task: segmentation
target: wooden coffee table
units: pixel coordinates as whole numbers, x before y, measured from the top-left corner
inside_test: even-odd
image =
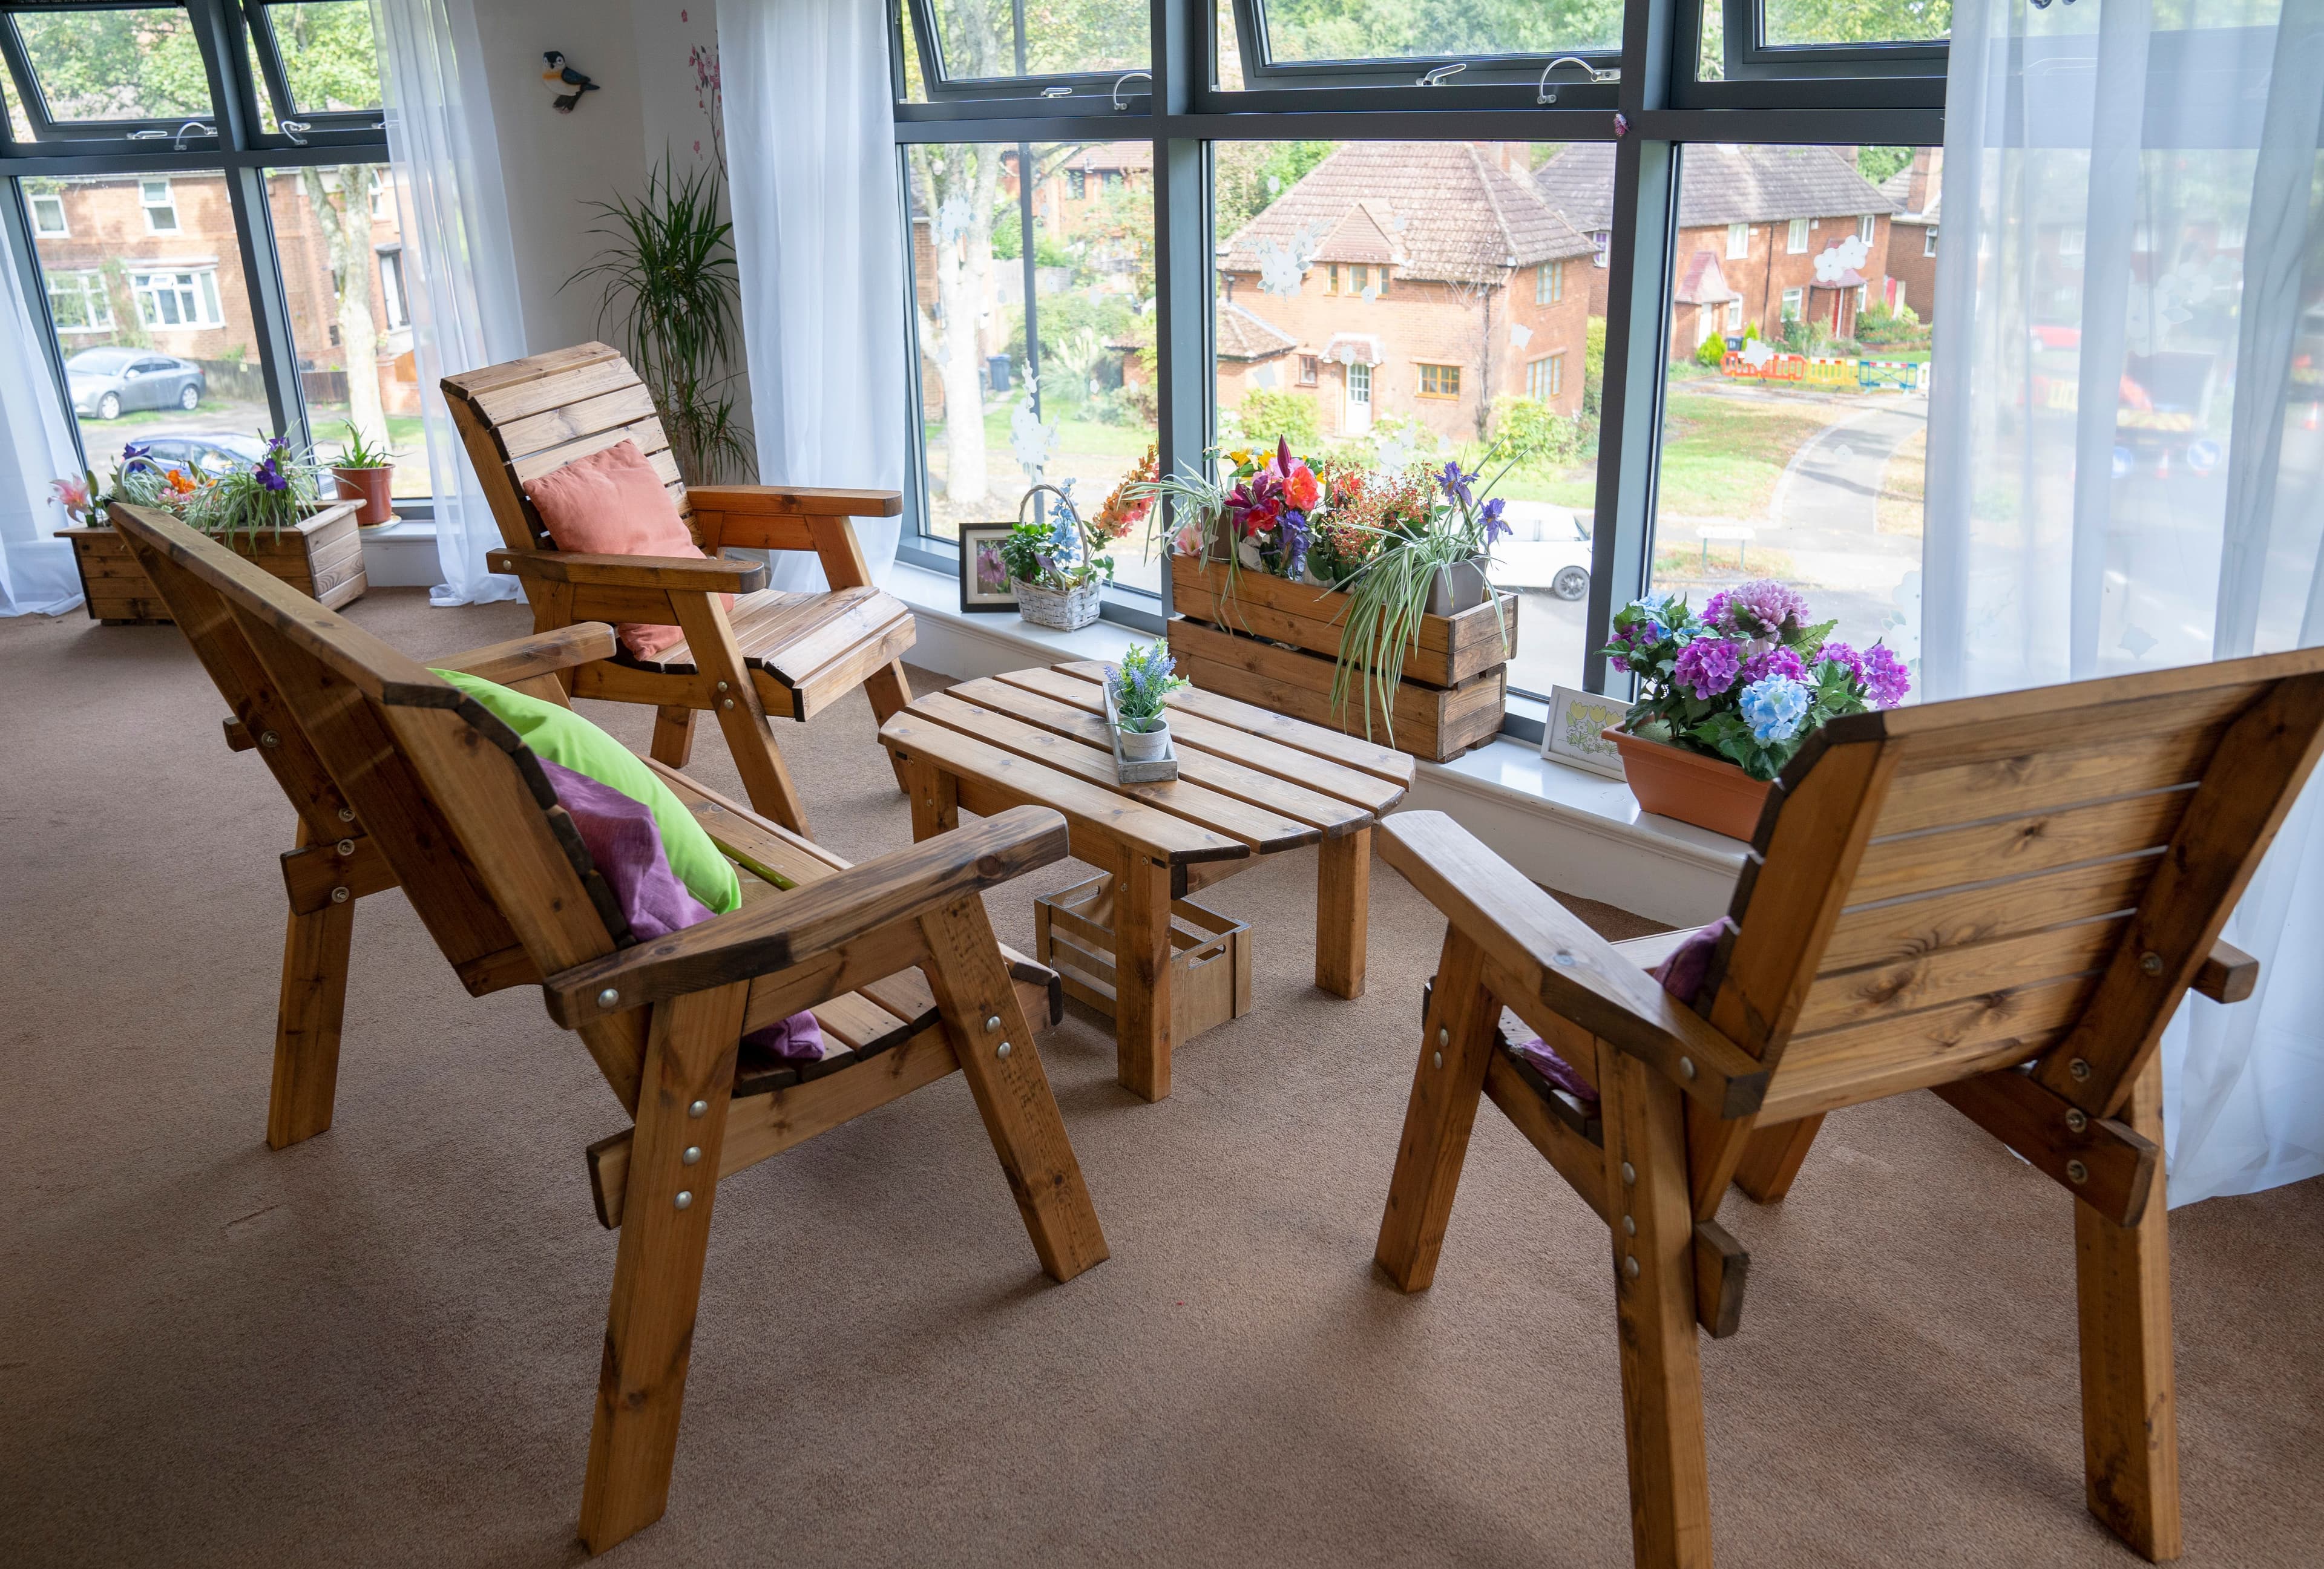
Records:
[[[1116,1025],[1120,1083],[1150,1102],[1170,1093],[1170,902],[1289,848],[1319,845],[1315,984],[1340,998],[1363,992],[1372,826],[1410,789],[1415,760],[1382,746],[1211,693],[1185,688],[1169,698],[1179,780],[1128,787],[1118,782],[1103,715],[1101,664],[1072,663],[975,679],[915,701],[883,725],[880,736],[907,776],[917,840],[954,827],[961,808],[985,816],[1024,803],[1053,808],[1068,819],[1073,855],[1113,876]]]

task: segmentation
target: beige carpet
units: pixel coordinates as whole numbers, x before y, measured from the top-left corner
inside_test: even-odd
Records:
[[[262,1144],[290,814],[257,761],[223,748],[219,701],[172,629],[107,629],[69,620],[0,622],[0,923],[6,957],[0,1244],[0,1564],[569,1564],[614,1241],[592,1218],[581,1150],[622,1121],[582,1051],[526,990],[468,1000],[395,893],[363,904],[335,1129],[281,1155]],[[632,1564],[1621,1565],[1629,1562],[1609,1249],[1604,1231],[1492,1112],[1483,1114],[1434,1290],[1401,1297],[1369,1265],[1440,920],[1388,870],[1375,875],[1370,995],[1342,1003],[1309,985],[1313,859],[1296,854],[1205,896],[1258,928],[1258,1011],[1181,1048],[1173,1099],[1149,1107],[1116,1087],[1109,1038],[1077,1016],[1041,1043],[1114,1256],[1066,1288],[1043,1279],[958,1077],[742,1176],[722,1189],[669,1515],[610,1560]],[[2068,1200],[1931,1096],[1917,1095],[1834,1117],[1787,1204],[1766,1211],[1732,1196],[1723,1216],[1755,1257],[1742,1334],[1703,1350],[1717,1542],[1726,1565],[2130,1564],[2082,1509]],[[2188,1564],[2314,1564],[2324,1526],[2324,1183],[2173,1216]],[[822,839],[858,858],[905,844],[908,822],[859,701],[784,736]],[[374,592],[354,617],[423,656],[522,631],[516,610],[429,611],[416,593]],[[1086,874],[1061,865],[990,901],[1004,938],[1030,948],[1029,896]],[[723,747],[706,737],[697,771],[736,789]],[[597,715],[641,743],[648,715],[624,707]]]

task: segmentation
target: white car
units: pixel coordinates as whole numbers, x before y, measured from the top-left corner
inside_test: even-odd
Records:
[[[1544,590],[1562,600],[1578,600],[1587,595],[1592,549],[1587,528],[1572,510],[1541,502],[1511,501],[1503,513],[1513,532],[1495,545],[1489,578],[1499,588]]]

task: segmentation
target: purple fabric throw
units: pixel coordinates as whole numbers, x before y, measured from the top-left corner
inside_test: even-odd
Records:
[[[714,918],[713,912],[692,895],[669,867],[656,822],[649,808],[610,786],[546,759],[538,761],[639,942],[650,942]],[[818,1060],[824,1056],[822,1033],[812,1012],[801,1012],[742,1038],[743,1048],[787,1060]]]
[[[1704,980],[1719,941],[1729,927],[1729,918],[1723,917],[1690,935],[1649,973],[1667,992],[1691,1007]],[[1600,1093],[1542,1038],[1536,1036],[1518,1048],[1519,1054],[1554,1085],[1585,1104],[1597,1104]]]

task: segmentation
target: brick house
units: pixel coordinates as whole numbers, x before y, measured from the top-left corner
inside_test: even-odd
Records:
[[[1709,337],[1738,335],[1755,322],[1764,337],[1775,338],[1786,317],[1820,322],[1837,337],[1852,336],[1856,313],[1867,301],[1887,298],[1886,268],[1895,203],[1857,171],[1852,149],[1815,146],[1745,146],[1703,143],[1684,149],[1675,266],[1680,286],[1671,326],[1670,357],[1690,357]],[[1614,149],[1610,143],[1572,143],[1532,172],[1541,200],[1584,234],[1611,229]],[[1866,258],[1852,268],[1828,262],[1820,276],[1816,258],[1852,238],[1862,243]],[[1592,280],[1593,308],[1603,312],[1606,273],[1600,269]]]
[[[1110,235],[1120,226],[1110,202],[1124,192],[1151,191],[1153,151],[1151,142],[1119,142],[1079,148],[1049,171],[1033,194],[1038,223],[1056,235],[1072,236],[1094,229]],[[1013,194],[1015,188],[1015,159],[1009,157],[1003,177],[1003,189]]]
[[[1469,440],[1481,433],[1494,397],[1527,395],[1567,415],[1580,411],[1593,244],[1546,208],[1525,179],[1526,148],[1462,143],[1344,143],[1219,247],[1218,404],[1235,408],[1253,388],[1309,393],[1317,400],[1320,428],[1328,435],[1361,436],[1382,416],[1407,417],[1448,439]]]
[[[1892,219],[1886,268],[1892,286],[1888,300],[1892,308],[1908,306],[1924,322],[1932,321],[1943,149],[1934,147],[1916,149],[1911,163],[1882,184],[1881,189],[1897,208]]]
[[[26,204],[53,318],[64,355],[137,337],[160,352],[201,362],[217,395],[263,399],[254,321],[226,182],[218,174],[108,175],[27,183]],[[300,175],[287,171],[270,176],[267,187],[298,361],[309,397],[319,401],[345,401],[346,367],[328,248]],[[394,195],[381,170],[379,185],[368,193],[365,274],[378,340],[374,366],[389,413],[417,413],[419,405]]]

